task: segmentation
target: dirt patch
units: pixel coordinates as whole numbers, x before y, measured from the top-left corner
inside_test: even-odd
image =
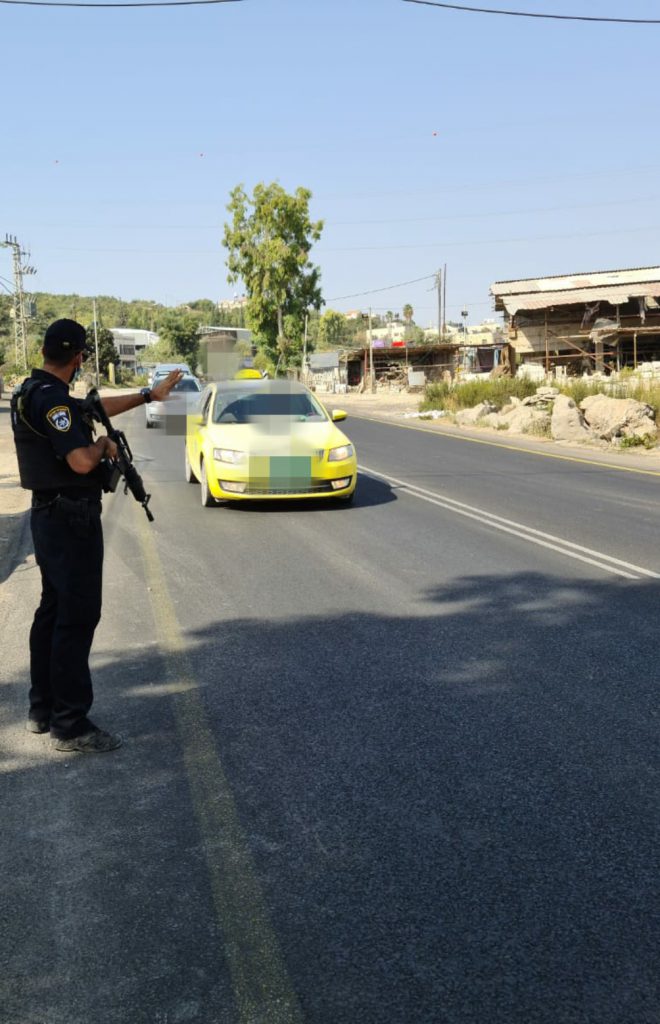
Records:
[[[361,394],[350,392],[346,394],[336,394],[317,392],[318,398],[329,409],[343,409],[348,413],[368,415],[375,414],[386,416],[401,416],[406,412],[413,412],[418,410],[422,395],[403,392],[391,392],[385,391],[374,394],[369,393]]]

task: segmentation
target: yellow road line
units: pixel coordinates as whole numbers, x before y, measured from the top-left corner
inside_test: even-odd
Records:
[[[145,564],[154,618],[159,642],[167,657],[167,671],[172,680],[172,699],[193,806],[203,843],[215,909],[225,939],[225,954],[230,973],[240,1024],[303,1024],[303,1015],[284,963],[229,784],[223,770],[198,684],[191,669],[184,641],[159,557],[154,531],[135,505],[134,515],[138,517],[138,536]],[[214,1014],[207,1008],[210,1019]]]
[[[350,413],[352,417],[399,428],[428,433],[437,436],[449,437],[461,441],[496,447],[548,458],[585,464],[603,469],[660,477],[660,471],[647,470],[634,467],[621,466],[580,457],[540,451],[522,446],[456,434],[442,428],[435,430],[430,428],[409,424],[403,424],[377,417],[369,416],[358,413]]]

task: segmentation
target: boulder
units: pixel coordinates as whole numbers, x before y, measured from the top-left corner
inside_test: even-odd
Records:
[[[527,397],[522,400],[522,404],[526,406],[546,406],[552,403],[559,394],[559,389],[548,386],[538,387],[535,394]]]
[[[603,393],[586,397],[581,403],[580,407],[589,426],[596,436],[608,441],[620,436],[629,437],[657,437],[657,430],[653,408],[645,403],[629,398],[614,399]]]
[[[506,423],[505,418],[500,413],[494,412],[493,413],[489,413],[481,418],[479,422],[479,425],[487,426],[499,430],[502,424]]]
[[[523,405],[504,417],[504,422],[508,424],[508,429],[513,432],[520,433],[524,433],[537,432],[542,433],[550,423],[550,414],[547,412],[528,407]]]
[[[589,441],[594,437],[587,424],[580,410],[572,399],[567,396],[559,394],[554,401],[551,422],[551,435],[554,440],[575,441]]]
[[[459,410],[455,415],[455,423],[461,426],[475,425],[479,419],[489,414],[496,412],[496,408],[491,402],[483,402],[472,408]]]

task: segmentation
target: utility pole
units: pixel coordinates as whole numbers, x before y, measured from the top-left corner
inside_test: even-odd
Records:
[[[21,362],[27,369],[27,333],[25,303],[25,297],[23,289],[23,276],[36,274],[36,269],[22,262],[24,257],[29,258],[29,253],[22,250],[16,236],[6,235],[4,242],[0,242],[0,247],[12,249],[14,288],[13,298],[14,306],[15,360],[17,364]]]
[[[435,282],[437,290],[438,318],[438,333],[439,341],[441,341],[443,336],[443,319],[442,296],[442,291],[443,277],[442,270],[438,270],[435,277]]]
[[[303,384],[306,378],[307,362],[307,348],[308,326],[308,312],[305,313],[304,328],[304,332],[303,353],[301,373],[301,377]]]
[[[100,384],[99,363],[98,337],[97,330],[97,319],[96,298],[93,299],[93,321],[95,345],[95,357],[96,379],[96,387],[98,388]]]
[[[374,364],[373,347],[372,316],[372,309],[370,306],[369,311],[369,340],[370,362],[370,389],[373,394],[376,390],[375,385]]]
[[[442,307],[443,311],[442,326],[442,336],[444,337],[446,330],[446,295],[447,273],[447,265],[445,262],[443,270],[443,294]]]

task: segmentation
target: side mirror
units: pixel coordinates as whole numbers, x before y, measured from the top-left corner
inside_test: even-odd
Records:
[[[331,413],[331,418],[333,422],[338,422],[346,419],[347,415],[346,411],[339,409],[333,409]]]

